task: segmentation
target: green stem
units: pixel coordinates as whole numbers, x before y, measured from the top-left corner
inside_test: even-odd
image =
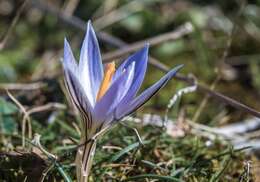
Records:
[[[89,176],[92,165],[92,163],[96,147],[96,142],[95,140],[91,140],[91,141],[85,144],[85,145],[78,148],[76,158],[76,164],[77,178],[78,182],[87,182],[88,180],[88,176]],[[82,138],[80,143],[82,143],[87,142],[83,139]]]

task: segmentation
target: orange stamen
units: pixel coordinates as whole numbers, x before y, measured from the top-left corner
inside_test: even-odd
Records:
[[[97,101],[101,99],[107,91],[111,83],[112,77],[114,75],[115,71],[115,63],[113,62],[109,63],[108,63],[105,68],[105,71],[102,83],[101,83],[96,99]]]

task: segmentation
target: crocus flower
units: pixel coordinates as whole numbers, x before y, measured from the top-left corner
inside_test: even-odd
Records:
[[[144,78],[147,67],[148,57],[148,44],[146,46],[129,57],[115,70],[115,62],[102,64],[101,56],[99,47],[95,33],[90,22],[88,22],[86,34],[82,46],[80,54],[79,63],[76,62],[69,44],[65,38],[64,44],[64,56],[63,65],[65,78],[65,82],[68,93],[72,102],[78,110],[82,119],[81,138],[80,143],[85,143],[85,145],[78,148],[76,159],[77,177],[79,182],[86,182],[88,177],[96,145],[96,140],[88,141],[98,134],[110,128],[124,117],[134,112],[146,102],[162,87],[174,76],[181,66],[175,68],[169,72],[157,82],[138,96],[136,96],[139,89]]]

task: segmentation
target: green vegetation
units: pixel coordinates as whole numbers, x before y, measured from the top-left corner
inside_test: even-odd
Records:
[[[130,44],[174,30],[189,21],[194,28],[193,32],[181,37],[174,41],[170,40],[151,46],[150,55],[169,67],[184,64],[181,74],[193,75],[198,82],[209,87],[216,83],[214,90],[258,110],[260,106],[260,64],[260,1],[209,1],[191,0],[187,1],[153,0],[107,0],[71,1],[73,0],[49,2],[47,10],[43,11],[42,3],[28,1],[19,18],[9,32],[10,24],[17,16],[23,2],[3,0],[0,3],[0,142],[0,181],[38,181],[41,177],[45,181],[76,181],[74,160],[79,137],[80,120],[72,106],[68,102],[65,96],[62,71],[60,62],[63,52],[63,40],[65,36],[70,40],[74,54],[79,55],[79,49],[84,33],[80,28],[63,21],[50,11],[51,7],[67,13],[66,17],[70,19],[70,7],[75,16],[85,21],[91,19],[97,31],[104,31]],[[92,170],[90,181],[179,181],[195,182],[236,181],[246,182],[259,180],[259,160],[257,154],[248,148],[234,148],[230,142],[217,135],[210,133],[201,133],[188,123],[193,122],[216,128],[243,121],[253,116],[213,97],[207,98],[207,93],[198,91],[182,95],[168,113],[168,117],[181,134],[174,130],[170,134],[166,128],[127,121],[116,126],[99,140]],[[180,89],[189,86],[186,82],[174,79],[134,115],[142,120],[144,114],[151,113],[164,117],[170,99]],[[142,89],[147,88],[165,73],[150,65]],[[103,54],[119,49],[105,41],[99,41]],[[40,143],[47,153],[43,151],[32,141],[35,133],[41,135]],[[22,106],[18,106],[6,91],[7,87],[11,94]],[[135,132],[132,128],[136,128],[143,141],[141,145]],[[200,111],[201,104],[206,97],[206,104]],[[25,83],[26,85],[11,84],[9,83]],[[3,41],[10,32],[3,47]],[[251,166],[249,172],[247,166],[250,162]],[[73,1],[77,7],[73,10]],[[116,16],[110,16],[113,11]],[[259,140],[259,135],[253,138]]]

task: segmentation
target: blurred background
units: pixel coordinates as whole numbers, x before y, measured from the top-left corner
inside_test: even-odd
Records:
[[[25,179],[35,181],[40,178],[47,181],[66,179],[55,164],[43,178],[42,174],[51,163],[41,151],[29,144],[35,133],[41,134],[42,145],[50,152],[61,157],[76,144],[79,134],[79,118],[64,95],[63,77],[61,64],[64,36],[69,40],[76,58],[78,58],[87,20],[91,20],[97,33],[104,62],[114,60],[121,61],[146,43],[150,43],[150,59],[152,63],[149,67],[142,89],[146,88],[158,80],[169,69],[180,64],[184,64],[181,74],[164,88],[127,121],[127,125],[138,129],[143,140],[149,142],[141,149],[138,143],[138,138],[132,130],[120,125],[105,136],[100,143],[91,179],[97,181],[120,181],[124,180],[135,181],[228,181],[260,181],[259,173],[260,123],[259,117],[260,105],[260,0],[219,0],[215,1],[191,0],[47,0],[0,0],[0,161],[0,178],[7,181],[20,181]],[[61,169],[71,180],[75,179],[73,160],[73,150],[65,159],[60,161]],[[168,101],[179,91],[180,96],[171,108]],[[33,172],[32,165],[37,161],[40,167]],[[165,128],[161,127],[161,122],[167,119]],[[234,99],[236,103],[224,98],[222,96]]]

